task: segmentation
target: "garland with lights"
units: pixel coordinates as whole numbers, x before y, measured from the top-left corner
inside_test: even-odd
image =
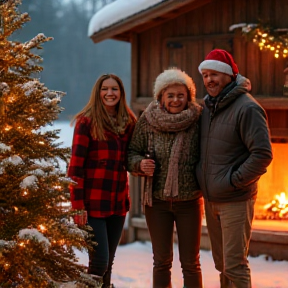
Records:
[[[239,24],[235,24],[229,27],[229,31],[233,31],[233,30],[238,28],[242,28],[242,35],[246,37],[247,40],[252,42],[258,45],[260,50],[269,50],[274,53],[274,58],[278,58],[282,56],[284,58],[288,57],[288,28],[272,28],[271,26],[260,23],[256,24],[251,24],[241,23]]]

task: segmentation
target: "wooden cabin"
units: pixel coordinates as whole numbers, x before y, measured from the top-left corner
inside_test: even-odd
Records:
[[[212,49],[221,48],[231,52],[239,68],[240,73],[250,79],[252,84],[252,94],[267,112],[273,145],[277,159],[274,158],[272,167],[263,183],[259,183],[259,189],[263,189],[259,202],[261,207],[272,199],[274,194],[283,191],[288,195],[288,176],[282,171],[288,171],[288,98],[287,94],[288,76],[288,56],[280,54],[278,58],[274,57],[277,49],[276,37],[269,38],[276,46],[274,51],[270,48],[260,50],[262,44],[258,45],[243,35],[241,28],[229,30],[232,25],[243,23],[263,24],[279,37],[284,37],[288,48],[287,32],[288,26],[288,0],[164,0],[142,11],[138,12],[94,33],[90,38],[96,43],[109,38],[131,43],[131,106],[138,117],[153,97],[153,83],[158,74],[169,67],[173,66],[182,69],[194,79],[197,89],[197,99],[200,103],[205,94],[205,90],[198,66]],[[264,215],[262,210],[260,219],[253,229],[250,251],[251,255],[269,254],[276,259],[288,259],[288,218],[276,220],[267,212],[270,216]],[[130,181],[132,205],[129,218],[129,227],[126,240],[131,241],[149,239],[144,217],[141,211],[139,195],[143,184],[143,179],[132,177]],[[202,248],[210,248],[205,224],[203,224]]]

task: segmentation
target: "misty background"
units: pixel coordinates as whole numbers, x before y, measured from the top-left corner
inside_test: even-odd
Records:
[[[13,40],[24,42],[29,40],[34,37],[40,32],[55,39],[42,45],[43,49],[34,51],[34,53],[39,55],[44,59],[41,65],[44,69],[38,76],[40,80],[48,89],[62,91],[66,93],[59,105],[65,109],[59,116],[59,120],[64,121],[70,121],[73,115],[80,111],[88,101],[93,86],[98,77],[104,73],[113,73],[119,76],[122,80],[124,84],[128,103],[130,104],[131,95],[131,74],[130,43],[113,40],[106,40],[96,44],[87,36],[89,19],[101,8],[116,0],[54,0],[50,1],[44,0],[22,0],[22,5],[18,6],[22,13],[27,12],[31,16],[31,21],[26,23],[23,28],[17,31],[13,35]]]

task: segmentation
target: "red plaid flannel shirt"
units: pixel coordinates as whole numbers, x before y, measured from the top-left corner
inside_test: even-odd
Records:
[[[87,210],[89,216],[96,217],[106,217],[112,215],[125,215],[130,207],[130,202],[128,188],[128,178],[126,166],[127,158],[127,148],[134,129],[134,125],[128,126],[124,135],[120,136],[108,131],[105,134],[108,140],[100,141],[93,139],[90,132],[91,122],[88,118],[84,117],[77,121],[74,132],[72,147],[72,153],[67,175],[77,182],[77,185],[70,185],[70,192],[72,208],[79,210],[83,209]]]

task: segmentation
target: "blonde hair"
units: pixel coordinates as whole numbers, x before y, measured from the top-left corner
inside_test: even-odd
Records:
[[[107,111],[100,96],[100,93],[103,81],[110,78],[115,80],[118,84],[120,89],[120,99],[116,107],[116,118],[117,122],[120,127],[126,127],[130,124],[136,122],[136,118],[134,114],[127,104],[126,100],[126,96],[123,83],[119,77],[114,74],[104,74],[98,78],[93,87],[91,92],[89,101],[83,109],[75,115],[71,121],[71,127],[73,123],[83,117],[91,118],[91,134],[94,139],[102,140],[106,140],[105,131],[116,132],[113,128],[112,124]]]

